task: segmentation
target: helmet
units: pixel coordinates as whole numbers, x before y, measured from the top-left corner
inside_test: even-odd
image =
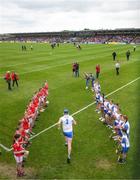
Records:
[[[64,114],[68,114],[69,113],[68,109],[64,109]]]

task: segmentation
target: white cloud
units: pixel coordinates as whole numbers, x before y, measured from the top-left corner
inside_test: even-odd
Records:
[[[0,0],[0,33],[13,32],[37,32],[35,31],[41,32],[50,31],[71,30],[80,30],[86,28],[94,29],[105,28],[111,29],[116,28],[123,28],[140,27],[140,21],[139,23],[140,15],[140,1],[138,0],[88,0],[32,0]]]

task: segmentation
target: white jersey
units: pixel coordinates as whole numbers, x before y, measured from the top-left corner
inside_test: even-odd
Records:
[[[94,85],[94,89],[97,94],[99,92],[100,94],[101,90],[100,84],[95,83],[97,84]]]
[[[129,137],[128,139],[127,135],[123,135],[122,137],[121,146],[124,148],[129,148],[130,146]]]
[[[120,120],[121,115],[120,117],[121,114],[120,114],[116,112],[115,111],[114,115],[116,119]]]
[[[126,131],[126,133],[129,137],[130,129],[130,125],[128,121],[123,124],[123,127]]]
[[[114,105],[113,112],[114,114],[118,112],[118,108]]]
[[[120,64],[118,63],[116,63],[115,66],[116,68],[120,68]]]
[[[102,103],[103,103],[103,97],[100,95],[99,101]]]
[[[105,101],[104,104],[105,108],[108,109],[109,102],[107,101]]]
[[[60,120],[62,124],[63,132],[72,132],[73,130],[73,122],[74,120],[72,116],[68,115],[65,115],[61,117]]]
[[[109,110],[113,111],[112,110],[113,104],[110,104],[109,102]]]

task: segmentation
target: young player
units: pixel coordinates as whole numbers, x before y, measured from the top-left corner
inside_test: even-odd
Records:
[[[65,138],[65,145],[69,146],[68,147],[68,152],[67,163],[70,163],[71,155],[72,146],[73,132],[73,125],[76,125],[76,122],[73,117],[69,115],[69,111],[66,109],[64,109],[64,115],[61,117],[60,118],[58,122],[58,125],[59,129],[62,124],[63,133]]]
[[[123,117],[124,124],[122,125],[122,129],[125,130],[127,136],[129,139],[130,129],[130,125],[128,119],[128,118],[125,114]]]
[[[94,89],[95,93],[101,93],[101,87],[98,80],[96,80],[96,82],[94,84]]]
[[[124,164],[126,161],[127,154],[130,146],[129,138],[128,138],[125,130],[122,130],[122,138],[121,136],[119,142],[120,140],[121,149],[120,154],[118,158],[118,162],[122,164]]]
[[[17,165],[17,176],[19,177],[24,176],[23,161],[25,157],[26,159],[29,153],[29,151],[26,151],[23,147],[21,143],[19,142],[20,136],[21,135],[17,134],[14,136],[14,144],[12,146],[13,151],[14,155]]]

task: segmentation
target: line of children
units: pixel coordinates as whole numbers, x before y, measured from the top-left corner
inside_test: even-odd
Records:
[[[47,106],[48,102],[47,100],[48,94],[48,84],[46,81],[45,84],[39,90],[39,91],[34,94],[27,107],[25,111],[24,116],[19,122],[18,126],[14,135],[13,143],[12,147],[14,156],[17,164],[17,176],[20,177],[24,176],[24,163],[29,153],[30,152],[25,149],[31,144],[30,139],[30,138],[34,133],[32,132],[32,128],[33,128],[38,117],[41,111],[42,112],[43,112]]]
[[[127,116],[122,114],[121,111],[119,104],[115,103],[111,100],[107,99],[104,95],[105,94],[101,94],[101,88],[99,82],[100,81],[96,81],[94,85],[94,86],[93,90],[95,94],[96,104],[96,109],[95,111],[99,114],[101,114],[101,117],[98,119],[101,121],[110,129],[112,130],[112,132],[110,136],[110,138],[115,139],[113,140],[117,143],[117,147],[116,152],[118,155],[118,162],[122,164],[126,162],[126,159],[127,155],[130,145],[129,139],[130,129],[130,125]]]

